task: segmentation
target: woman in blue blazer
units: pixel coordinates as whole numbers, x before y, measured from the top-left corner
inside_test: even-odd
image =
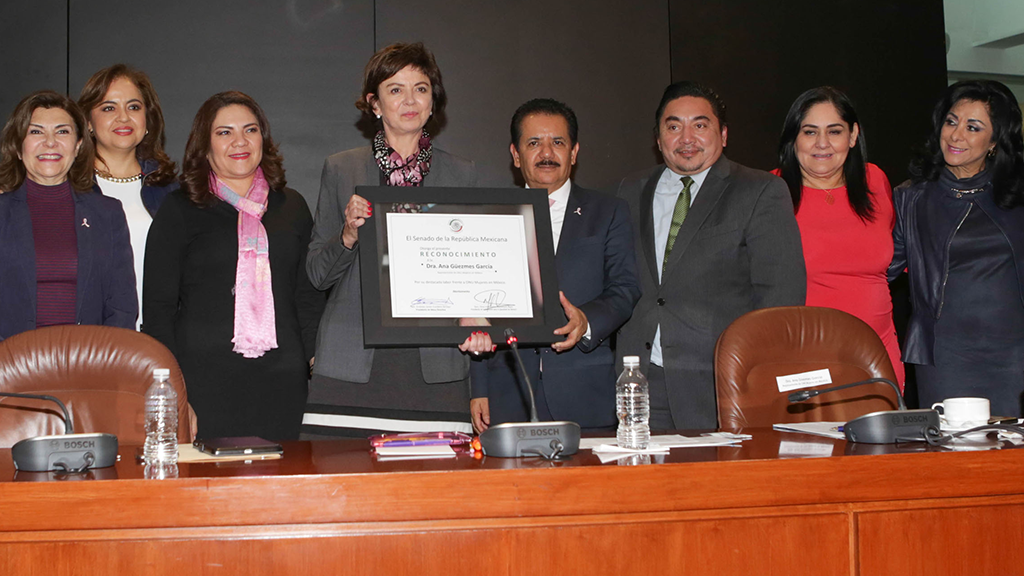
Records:
[[[84,85],[77,103],[88,119],[89,137],[95,148],[95,191],[120,200],[126,216],[133,249],[138,298],[141,303],[143,263],[147,236],[156,213],[168,193],[178,188],[175,176],[175,166],[164,150],[164,121],[158,96],[147,74],[122,64],[116,64],[97,71]]]
[[[87,125],[85,117],[73,100],[53,91],[40,91],[27,96],[16,106],[0,137],[0,248],[0,340],[24,331],[53,324],[92,324],[134,328],[138,310],[132,254],[126,220],[120,202],[92,191],[93,149],[91,140],[83,137]]]

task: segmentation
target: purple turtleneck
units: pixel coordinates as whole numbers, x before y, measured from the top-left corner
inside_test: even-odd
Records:
[[[68,181],[54,186],[44,186],[26,178],[28,207],[30,213],[35,251],[37,292],[36,326],[40,327],[58,324],[76,324],[76,310],[78,250],[75,223],[75,209],[72,189]]]

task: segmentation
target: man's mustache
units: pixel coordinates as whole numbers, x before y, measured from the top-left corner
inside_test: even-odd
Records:
[[[535,167],[547,166],[556,167],[560,167],[561,164],[551,159],[544,159],[536,163],[535,162]]]

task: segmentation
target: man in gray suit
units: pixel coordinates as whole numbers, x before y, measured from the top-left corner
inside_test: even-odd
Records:
[[[635,242],[643,295],[618,337],[617,356],[641,355],[641,367],[651,383],[651,429],[717,428],[717,414],[713,367],[715,344],[720,334],[735,318],[757,308],[805,304],[806,278],[800,238],[789,191],[781,178],[736,164],[722,155],[728,136],[724,104],[715,92],[697,83],[685,81],[668,86],[656,113],[657,142],[665,163],[621,181],[617,195],[627,201],[634,220]]]

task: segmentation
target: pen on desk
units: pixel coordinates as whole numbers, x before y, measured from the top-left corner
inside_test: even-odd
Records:
[[[392,437],[388,438],[376,438],[372,440],[376,444],[391,444],[397,442],[416,442],[430,440],[440,442],[450,442],[449,440],[432,436],[406,436],[399,438]]]

